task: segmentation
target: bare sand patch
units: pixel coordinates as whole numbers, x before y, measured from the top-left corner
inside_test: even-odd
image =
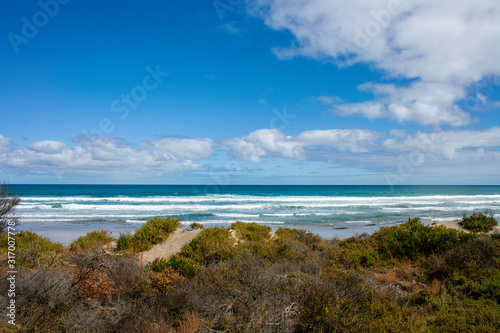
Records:
[[[439,226],[445,226],[445,227],[468,233],[470,233],[470,231],[464,228],[459,225],[460,220],[456,220],[454,221],[450,221],[437,223],[434,225]],[[500,226],[497,226],[493,228],[494,229],[490,231],[486,234],[500,233]]]
[[[138,254],[138,258],[141,264],[145,265],[153,261],[158,258],[167,258],[180,252],[183,246],[188,243],[192,241],[203,229],[198,229],[189,231],[184,229],[179,228],[171,234],[166,240],[154,246],[150,249],[146,251],[142,252]]]

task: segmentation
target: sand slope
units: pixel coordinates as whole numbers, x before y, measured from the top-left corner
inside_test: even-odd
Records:
[[[154,246],[149,250],[142,252],[138,254],[138,258],[141,264],[145,265],[151,262],[157,258],[167,258],[171,256],[180,252],[183,245],[188,243],[196,237],[202,230],[198,229],[190,231],[184,229],[178,228],[175,232],[170,235],[168,239]]]
[[[459,220],[455,221],[446,222],[436,223],[437,226],[445,226],[445,227],[468,233],[470,233],[470,231],[463,228],[459,225]],[[500,233],[500,226],[496,226],[492,231],[488,232],[488,234],[492,234],[496,232],[499,233]]]

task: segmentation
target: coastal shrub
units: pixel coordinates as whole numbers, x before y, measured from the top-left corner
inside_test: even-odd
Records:
[[[16,307],[16,327],[18,332],[61,332],[65,331],[64,326],[60,320],[61,316],[73,306],[76,304],[76,299],[71,291],[71,277],[69,271],[47,265],[43,265],[39,268],[35,268],[27,270],[19,270],[16,276],[16,289],[15,293]],[[2,274],[0,283],[3,295],[7,295],[8,284],[3,283],[3,281],[8,282]],[[2,308],[5,309],[7,305],[2,301]],[[12,332],[12,325],[10,329],[4,332]],[[8,300],[5,296],[4,300]]]
[[[440,256],[432,256],[425,262],[424,267],[429,280],[434,279],[439,279],[445,281],[453,293],[457,295],[464,295],[476,299],[483,298],[492,300],[500,304],[500,246],[495,241],[488,237],[481,237],[483,238],[471,240],[451,250]]]
[[[371,307],[373,297],[371,291],[359,273],[351,271],[344,271],[337,274],[330,279],[314,277],[308,277],[296,284],[294,292],[298,305],[298,331],[303,332],[358,332],[369,319],[369,314],[367,310]]]
[[[254,222],[250,223],[246,223],[238,221],[229,226],[231,229],[235,230],[237,238],[247,241],[256,242],[261,242],[269,239],[270,237],[271,227],[263,225],[260,225]]]
[[[12,245],[12,238],[14,239],[16,256],[16,265],[30,267],[38,267],[46,262],[53,261],[66,250],[61,243],[53,242],[46,237],[38,235],[30,231],[20,231],[14,235],[10,235],[10,240],[8,233],[0,234],[0,251],[6,255],[9,250],[9,246]]]
[[[164,218],[157,216],[148,220],[146,223],[136,230],[132,237],[129,240],[131,246],[135,252],[140,252],[148,250],[157,244],[168,238],[170,234],[174,232],[180,225],[179,219],[170,217]]]
[[[205,229],[188,244],[184,245],[179,255],[183,257],[191,259],[198,264],[202,265],[206,265],[230,258],[234,253],[234,240],[231,235],[229,228],[215,227]]]
[[[190,228],[194,230],[199,229],[204,229],[204,225],[197,222],[193,222],[189,225],[190,227]]]
[[[290,288],[290,284],[281,264],[272,264],[256,255],[245,250],[228,259],[217,264],[201,268],[192,282],[192,286],[197,295],[192,301],[194,310],[206,319],[205,323],[210,329],[218,331],[245,332],[293,332],[297,307],[293,292]]]
[[[132,234],[128,233],[120,233],[120,234],[116,241],[116,247],[117,251],[129,251],[133,250],[132,248],[131,237],[132,239]]]
[[[462,220],[459,223],[459,225],[468,230],[472,232],[487,232],[493,230],[494,227],[498,225],[498,223],[495,218],[491,215],[487,216],[481,213],[476,212],[469,216],[464,216]]]
[[[392,258],[403,259],[407,258],[413,260],[449,250],[469,239],[475,238],[475,236],[441,226],[424,226],[421,222],[419,218],[410,218],[408,221],[400,225],[392,227],[383,227],[367,239],[374,244],[383,259],[388,259]]]
[[[334,247],[331,249],[333,258],[341,263],[344,268],[349,269],[363,267],[372,267],[378,265],[384,266],[388,264],[382,262],[379,253],[373,243],[364,238],[355,237],[351,237],[339,242],[338,247]]]
[[[16,206],[20,203],[20,199],[18,196],[9,194],[8,185],[4,183],[0,183],[0,234],[6,231],[8,226],[14,226],[18,220],[18,219],[14,214]]]
[[[321,242],[321,238],[320,236],[304,230],[287,228],[280,227],[276,232],[276,234],[279,240],[286,240],[297,241],[307,246],[312,250],[318,249],[322,247]]]
[[[183,257],[178,255],[174,255],[167,259],[165,258],[158,258],[153,261],[150,265],[151,270],[158,273],[162,272],[166,268],[170,268],[182,275],[186,277],[193,277],[196,273],[198,266],[192,259]]]
[[[111,232],[107,230],[99,230],[95,231],[91,231],[84,236],[78,238],[70,244],[70,250],[83,250],[96,247],[101,247],[115,240],[115,238],[111,236]]]

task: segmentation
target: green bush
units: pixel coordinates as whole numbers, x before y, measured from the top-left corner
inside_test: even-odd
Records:
[[[260,225],[254,222],[250,223],[246,223],[238,221],[233,223],[230,228],[236,231],[236,236],[240,239],[253,242],[261,242],[269,239],[270,237],[271,227],[263,225]]]
[[[321,240],[320,236],[304,230],[285,228],[280,227],[276,232],[279,240],[297,241],[307,246],[312,250],[314,250],[322,247]]]
[[[179,254],[183,257],[189,258],[202,265],[206,265],[230,258],[234,253],[234,240],[231,236],[229,228],[214,227],[205,229],[189,243],[184,246]]]
[[[464,216],[461,222],[459,222],[459,225],[468,230],[472,232],[487,232],[493,230],[494,227],[498,225],[498,223],[495,218],[491,215],[487,216],[481,213],[474,213],[468,217]]]
[[[196,273],[198,266],[192,259],[183,257],[178,255],[174,255],[168,259],[164,258],[158,258],[153,261],[150,265],[151,270],[158,273],[162,272],[166,268],[171,268],[173,269],[182,275],[188,277],[193,277]]]
[[[323,278],[312,277],[308,277],[302,282],[298,283],[294,292],[297,298],[298,308],[298,327],[300,332],[360,332],[364,331],[361,327],[370,321],[368,310],[371,306],[372,300],[372,292],[360,275],[356,272],[345,271],[347,272],[340,272],[331,280]]]
[[[193,229],[204,229],[204,225],[196,222],[192,222],[189,226]]]
[[[365,239],[363,239],[356,237],[351,237],[340,242],[338,247],[341,251],[336,251],[336,247],[333,248],[334,252],[332,255],[335,259],[339,260],[344,267],[347,268],[372,267],[378,265],[386,266],[386,264],[381,262],[379,253],[373,244]]]
[[[117,251],[129,251],[133,250],[132,247],[131,239],[133,235],[129,233],[120,233],[120,234],[116,241],[117,247]]]
[[[106,230],[99,230],[95,231],[91,231],[84,236],[78,238],[70,244],[70,250],[83,250],[93,248],[97,246],[103,246],[115,240],[115,238],[111,236],[111,232]]]
[[[14,238],[15,244],[16,261],[16,265],[32,267],[39,266],[39,265],[52,260],[56,256],[65,250],[64,246],[58,242],[53,242],[46,237],[38,235],[30,231],[20,231],[9,239],[9,233],[3,233],[0,237],[0,249],[2,253],[6,255],[9,251],[9,246],[12,245],[12,238]]]
[[[433,226],[424,226],[421,222],[419,218],[413,218],[398,226],[390,227],[381,227],[380,230],[368,238],[368,241],[373,242],[382,258],[385,259],[395,258],[400,259],[417,259],[439,253],[449,250],[466,241],[475,237],[475,236],[441,226],[437,227]]]
[[[500,247],[495,241],[488,237],[471,240],[451,250],[440,256],[432,256],[425,262],[424,267],[429,280],[436,279],[445,281],[453,293],[459,296],[462,295],[476,299],[483,298],[493,300],[500,304]]]
[[[145,251],[151,248],[155,245],[167,239],[171,233],[173,233],[180,225],[179,219],[170,217],[166,218],[157,217],[148,220],[145,224],[135,231],[135,232],[126,242],[126,247],[132,248],[136,252],[140,252]],[[121,241],[125,241],[124,237]]]

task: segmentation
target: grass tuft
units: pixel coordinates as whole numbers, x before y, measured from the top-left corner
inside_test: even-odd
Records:
[[[97,247],[101,247],[115,240],[115,238],[111,236],[111,232],[107,230],[99,230],[95,231],[91,231],[84,236],[78,238],[70,244],[70,250],[74,251],[77,250],[84,250],[93,248]]]
[[[171,217],[166,218],[158,217],[158,216],[148,220],[145,224],[135,231],[134,235],[126,234],[121,234],[117,240],[117,251],[127,251],[142,252],[150,249],[155,245],[167,239],[171,233],[173,233],[180,225],[179,219]]]
[[[488,216],[481,213],[476,212],[469,216],[464,216],[462,220],[459,223],[459,225],[468,230],[472,232],[487,232],[492,231],[494,227],[498,225],[498,223],[492,215]]]

